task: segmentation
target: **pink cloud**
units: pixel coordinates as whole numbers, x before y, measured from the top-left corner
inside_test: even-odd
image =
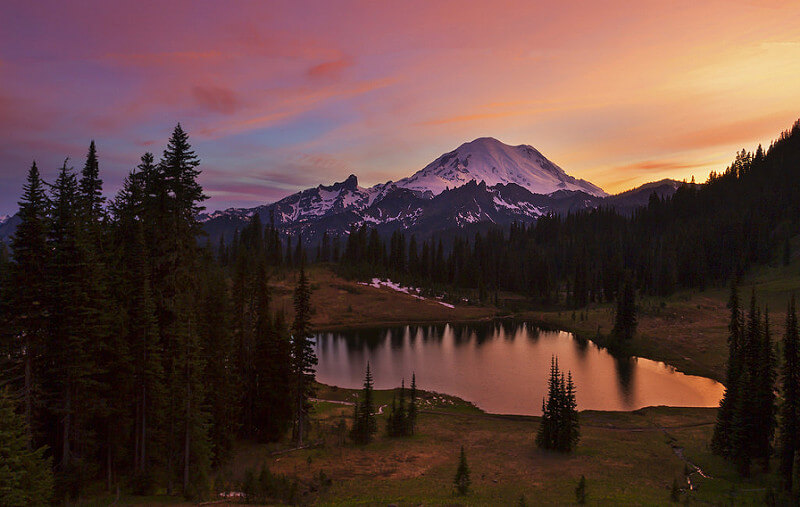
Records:
[[[210,85],[206,86],[199,86],[193,86],[192,91],[197,105],[208,111],[230,115],[241,107],[241,101],[236,92],[228,88]]]
[[[353,65],[353,61],[346,57],[342,57],[335,60],[325,62],[312,66],[307,72],[308,76],[315,79],[336,78],[340,76],[344,71],[344,70]]]
[[[364,182],[401,178],[463,142],[482,135],[536,146],[570,173],[606,187],[630,179],[681,173],[718,163],[733,145],[750,146],[775,136],[797,116],[791,109],[800,92],[798,40],[796,2],[713,1],[689,3],[568,1],[548,4],[518,0],[472,3],[455,0],[388,2],[246,2],[234,9],[217,3],[143,1],[135,6],[88,0],[79,4],[41,1],[10,5],[0,22],[0,150],[16,163],[44,153],[54,161],[69,153],[83,156],[88,138],[103,135],[105,168],[125,172],[137,162],[129,153],[163,142],[176,121],[188,126],[203,159],[218,163],[236,153],[237,175],[256,178],[263,167],[268,184],[287,192],[296,186],[336,180],[353,172]],[[247,137],[247,150],[235,149]],[[777,71],[783,79],[769,81]]]

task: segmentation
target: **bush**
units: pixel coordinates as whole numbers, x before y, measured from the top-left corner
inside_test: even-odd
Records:
[[[292,504],[297,503],[298,497],[298,485],[296,480],[291,480],[285,476],[272,473],[266,464],[264,464],[257,475],[252,469],[247,469],[240,489],[245,495],[248,502],[257,503],[266,503],[277,500]],[[325,477],[322,473],[320,477]]]
[[[681,492],[678,483],[677,479],[674,479],[673,482],[671,489],[670,496],[670,500],[673,502],[679,502],[680,500],[680,494]]]
[[[465,454],[464,448],[462,445],[457,471],[453,482],[456,488],[457,493],[462,496],[468,493],[471,483],[469,466],[468,466]]]
[[[579,504],[586,504],[586,482],[585,477],[586,476],[582,475],[578,484],[575,491],[576,497],[576,502]]]

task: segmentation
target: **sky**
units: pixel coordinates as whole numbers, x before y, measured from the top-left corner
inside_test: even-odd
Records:
[[[704,181],[711,170],[724,170],[739,149],[767,145],[800,117],[800,3],[788,0],[539,2],[529,0],[480,2],[456,1],[194,1],[82,2],[0,0],[0,214],[14,213],[26,173],[34,159],[46,180],[52,180],[66,157],[77,170],[82,167],[90,139],[96,140],[106,194],[112,196],[145,151],[160,156],[174,126],[180,121],[202,162],[200,181],[209,196],[208,210],[268,203],[304,188],[343,180],[353,172],[363,187],[411,175],[442,154],[478,137],[491,136],[511,145],[530,144],[571,175],[591,181],[611,194],[666,177]]]

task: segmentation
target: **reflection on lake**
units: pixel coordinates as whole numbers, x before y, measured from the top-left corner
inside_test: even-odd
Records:
[[[494,322],[485,324],[430,326],[411,326],[323,333],[317,336],[316,352],[318,357],[317,378],[322,383],[349,388],[361,388],[366,362],[370,362],[377,389],[396,388],[405,377],[407,386],[414,371],[420,388],[454,395],[470,401],[488,412],[498,413],[540,415],[542,398],[546,395],[546,381],[552,356],[557,355],[562,371],[571,370],[576,383],[579,410],[632,410],[653,405],[696,407],[716,407],[725,389],[720,383],[706,378],[686,375],[663,363],[640,358],[617,359],[591,342],[580,341],[567,332],[541,330],[529,324],[514,322]]]

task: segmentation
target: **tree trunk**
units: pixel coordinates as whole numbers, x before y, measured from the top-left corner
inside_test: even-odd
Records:
[[[302,394],[298,394],[298,402],[297,425],[297,445],[302,447],[303,441],[305,420],[304,413],[304,400]],[[300,392],[302,393],[302,379],[300,382],[301,388]]]
[[[65,412],[63,420],[63,433],[61,465],[62,469],[66,469],[70,463],[70,451],[71,413],[71,391],[68,383],[68,387],[65,390],[65,403],[64,401]]]
[[[173,460],[174,420],[173,400],[172,387],[170,384],[170,395],[168,415],[169,423],[169,434],[167,448],[167,471],[168,477],[167,492],[168,496],[173,494]]]
[[[192,325],[191,319],[189,319],[188,326],[188,332],[185,345],[186,347],[185,353],[186,397],[185,430],[184,449],[184,463],[183,486],[184,495],[188,491],[189,485],[190,454],[191,413],[191,402],[192,390],[190,364],[190,347],[189,340],[191,339]]]
[[[133,464],[133,468],[136,473],[140,472],[140,448],[141,444],[140,437],[140,429],[141,419],[142,403],[140,398],[137,399],[135,411],[134,434],[134,451],[133,455],[134,459]]]
[[[32,358],[31,341],[26,332],[24,379],[25,413],[27,425],[27,447],[29,451],[33,449],[32,434],[33,422],[32,415]]]
[[[111,436],[112,426],[110,422],[107,426],[107,440],[106,444],[107,448],[106,457],[107,479],[107,489],[110,493],[112,486],[112,455]]]
[[[139,462],[141,471],[146,472],[146,421],[147,423],[146,415],[147,411],[146,398],[146,388],[144,384],[142,387],[142,401],[141,424],[141,435],[140,442],[141,456]]]
[[[187,359],[187,387],[186,408],[186,412],[185,416],[186,420],[185,431],[184,454],[184,470],[183,485],[184,493],[188,490],[189,482],[190,445],[190,423],[191,401],[191,385],[189,382],[189,378],[188,357]]]

